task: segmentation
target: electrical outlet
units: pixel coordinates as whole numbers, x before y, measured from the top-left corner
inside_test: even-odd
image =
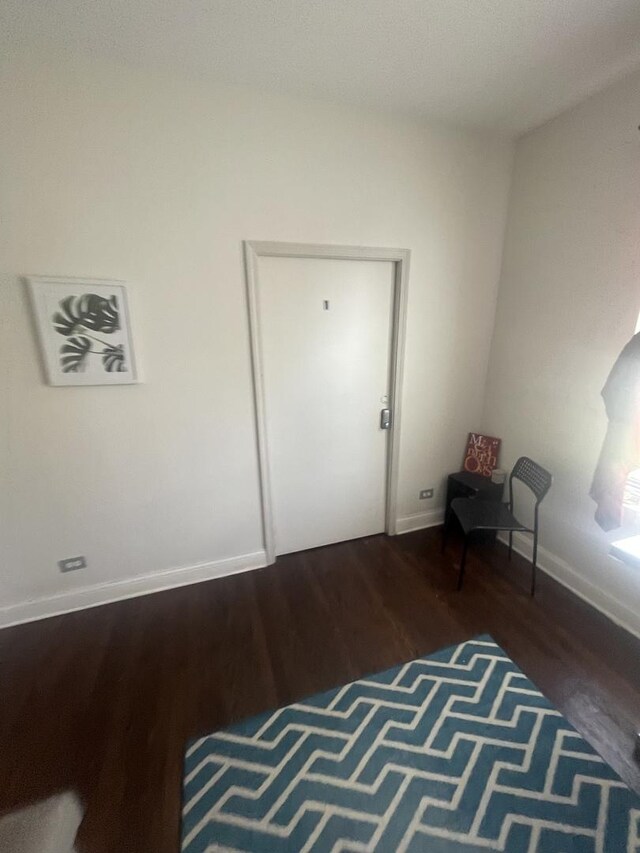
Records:
[[[64,573],[84,568],[88,565],[85,556],[77,556],[79,557],[67,558],[59,561],[58,564],[59,570]]]
[[[420,490],[419,497],[420,500],[428,499],[432,499],[434,496],[434,491],[433,487],[428,489]]]

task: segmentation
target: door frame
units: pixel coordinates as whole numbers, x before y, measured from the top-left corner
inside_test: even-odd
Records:
[[[393,262],[395,271],[392,316],[392,331],[390,357],[390,407],[392,411],[392,427],[389,431],[387,451],[387,474],[385,532],[393,536],[397,531],[397,503],[401,422],[401,406],[407,308],[407,300],[410,254],[408,249],[277,242],[247,240],[243,242],[244,252],[253,381],[253,391],[256,426],[264,547],[269,565],[276,560],[271,487],[269,445],[266,423],[264,372],[259,291],[259,258],[264,257],[279,257],[342,260],[360,260]]]

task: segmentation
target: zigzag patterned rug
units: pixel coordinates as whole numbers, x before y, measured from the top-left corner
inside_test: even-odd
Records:
[[[485,636],[252,719],[194,742],[187,751],[185,767],[182,849],[186,853],[209,851],[244,851],[272,853],[307,851],[427,851],[441,853],[499,850],[509,853],[637,853],[640,849],[640,801],[489,637]]]

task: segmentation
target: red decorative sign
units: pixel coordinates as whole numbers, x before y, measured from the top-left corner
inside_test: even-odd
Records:
[[[463,466],[463,470],[472,473],[479,474],[486,477],[490,477],[493,471],[497,467],[499,451],[501,444],[501,439],[477,433],[469,433]]]

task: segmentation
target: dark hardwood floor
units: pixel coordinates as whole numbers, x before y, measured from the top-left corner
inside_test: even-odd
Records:
[[[272,567],[0,631],[0,809],[5,810],[69,787],[78,791],[87,808],[78,844],[83,853],[173,853],[178,849],[182,759],[186,740],[235,721],[483,633],[489,633],[631,786],[640,791],[640,767],[633,755],[635,730],[640,729],[640,644],[541,573],[536,600],[528,598],[528,566],[517,555],[509,565],[504,546],[483,545],[471,551],[464,591],[454,592],[459,545],[453,540],[445,556],[440,555],[438,528],[394,538],[379,536],[283,557]]]

